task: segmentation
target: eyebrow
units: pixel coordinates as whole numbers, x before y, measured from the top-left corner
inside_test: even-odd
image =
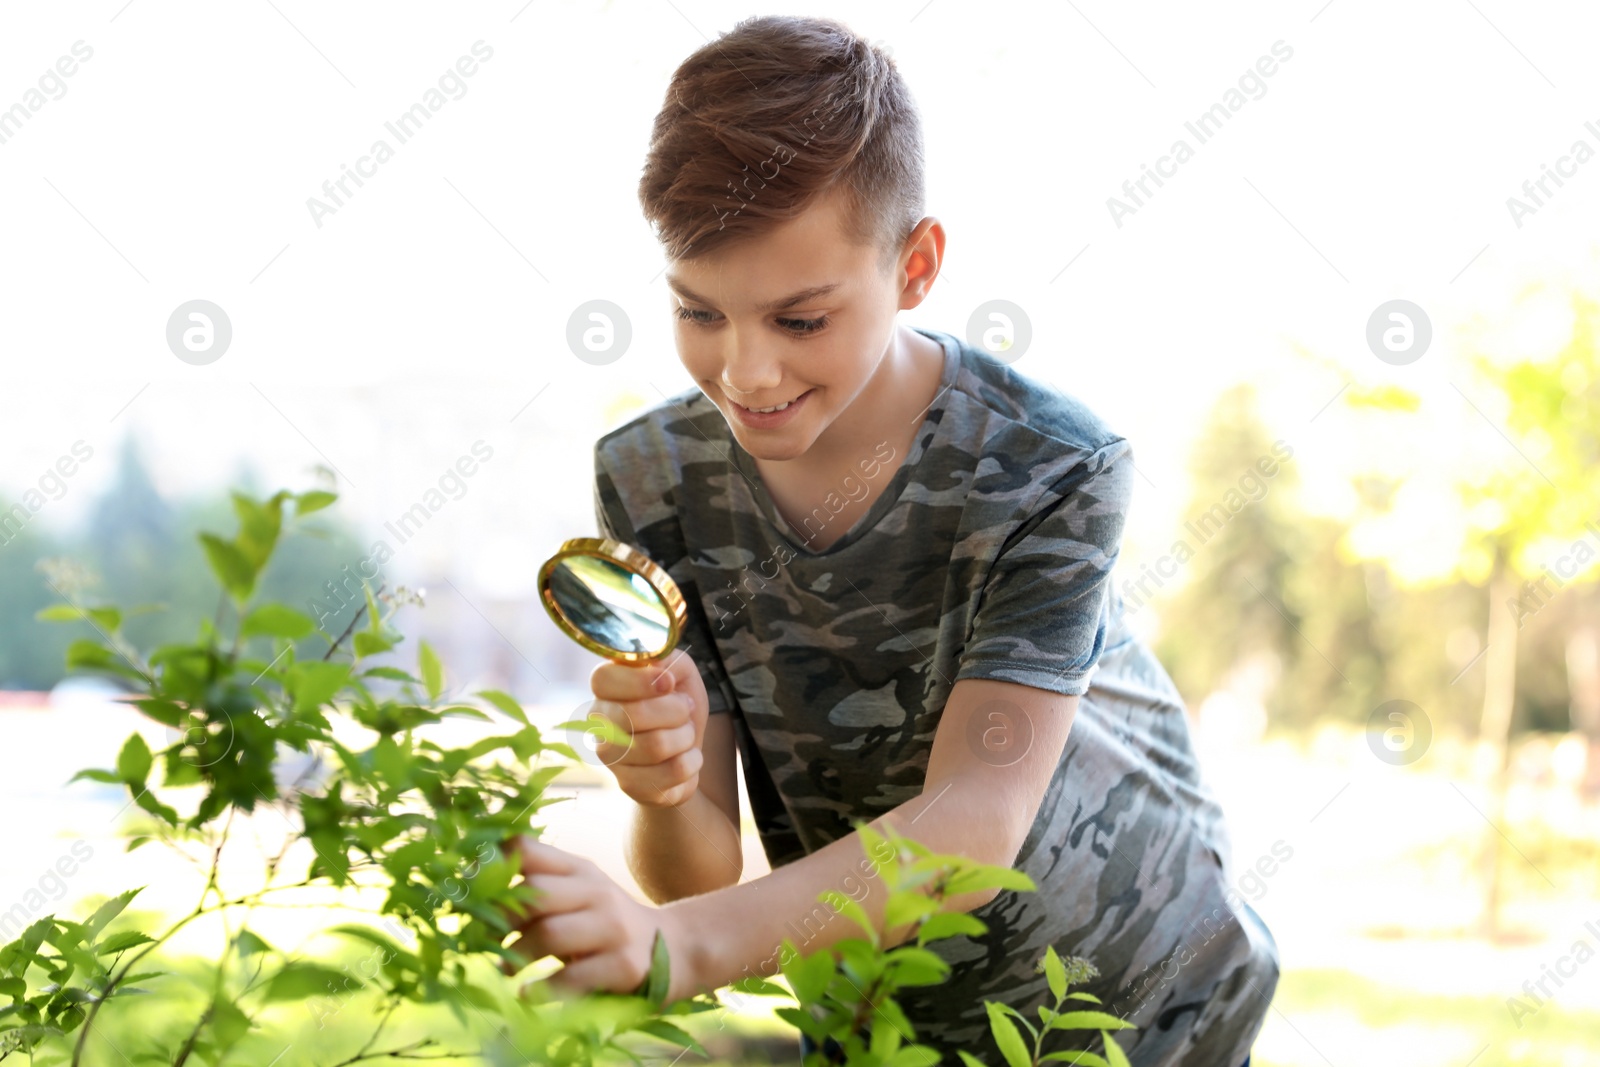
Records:
[[[839,283],[831,283],[805,289],[786,297],[757,305],[755,310],[760,313],[787,310],[828,294],[839,288]],[[669,276],[666,280],[669,288],[681,296],[693,302],[711,306],[713,302],[697,294]]]

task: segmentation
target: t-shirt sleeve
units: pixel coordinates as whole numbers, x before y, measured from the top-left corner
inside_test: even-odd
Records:
[[[690,656],[700,672],[707,693],[709,713],[728,713],[734,708],[732,688],[710,635],[710,631],[689,566],[680,528],[674,520],[662,520],[637,531],[623,506],[615,483],[597,448],[594,459],[594,506],[597,526],[602,536],[629,544],[641,550],[668,573],[685,598],[686,616],[675,648]]]
[[[1023,684],[1067,695],[1085,693],[1105,643],[1109,619],[1112,569],[1119,553],[1124,521],[1132,490],[1133,457],[1125,439],[1102,446],[1036,495],[1026,516],[1004,541],[985,579],[970,634],[958,661],[957,678],[986,678]]]

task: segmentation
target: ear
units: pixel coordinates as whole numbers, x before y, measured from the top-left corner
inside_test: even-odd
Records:
[[[897,265],[896,281],[900,290],[899,310],[915,308],[926,298],[942,264],[946,233],[938,219],[930,216],[922,219],[908,237],[902,249]]]

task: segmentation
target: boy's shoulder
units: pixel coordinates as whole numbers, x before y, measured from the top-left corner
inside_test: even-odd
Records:
[[[1036,448],[1064,447],[1073,451],[1094,452],[1126,441],[1081,399],[1057,387],[1052,380],[1025,371],[952,333],[924,330],[945,344],[957,347],[958,367],[952,390],[964,403],[951,406],[954,415],[987,420],[986,449],[1006,452],[1029,439]]]
[[[696,462],[721,461],[726,455],[723,415],[698,387],[691,386],[648,407],[597,438],[594,447],[595,458],[615,473],[627,472],[638,478],[648,468],[675,470]]]

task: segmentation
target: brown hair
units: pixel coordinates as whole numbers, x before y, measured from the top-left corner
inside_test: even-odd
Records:
[[[764,15],[746,19],[684,60],[674,73],[655,123],[638,191],[643,211],[671,260],[694,258],[738,239],[757,236],[798,215],[841,182],[846,192],[845,230],[849,241],[881,247],[880,264],[886,268],[924,212],[923,141],[914,100],[889,55],[833,19]]]

